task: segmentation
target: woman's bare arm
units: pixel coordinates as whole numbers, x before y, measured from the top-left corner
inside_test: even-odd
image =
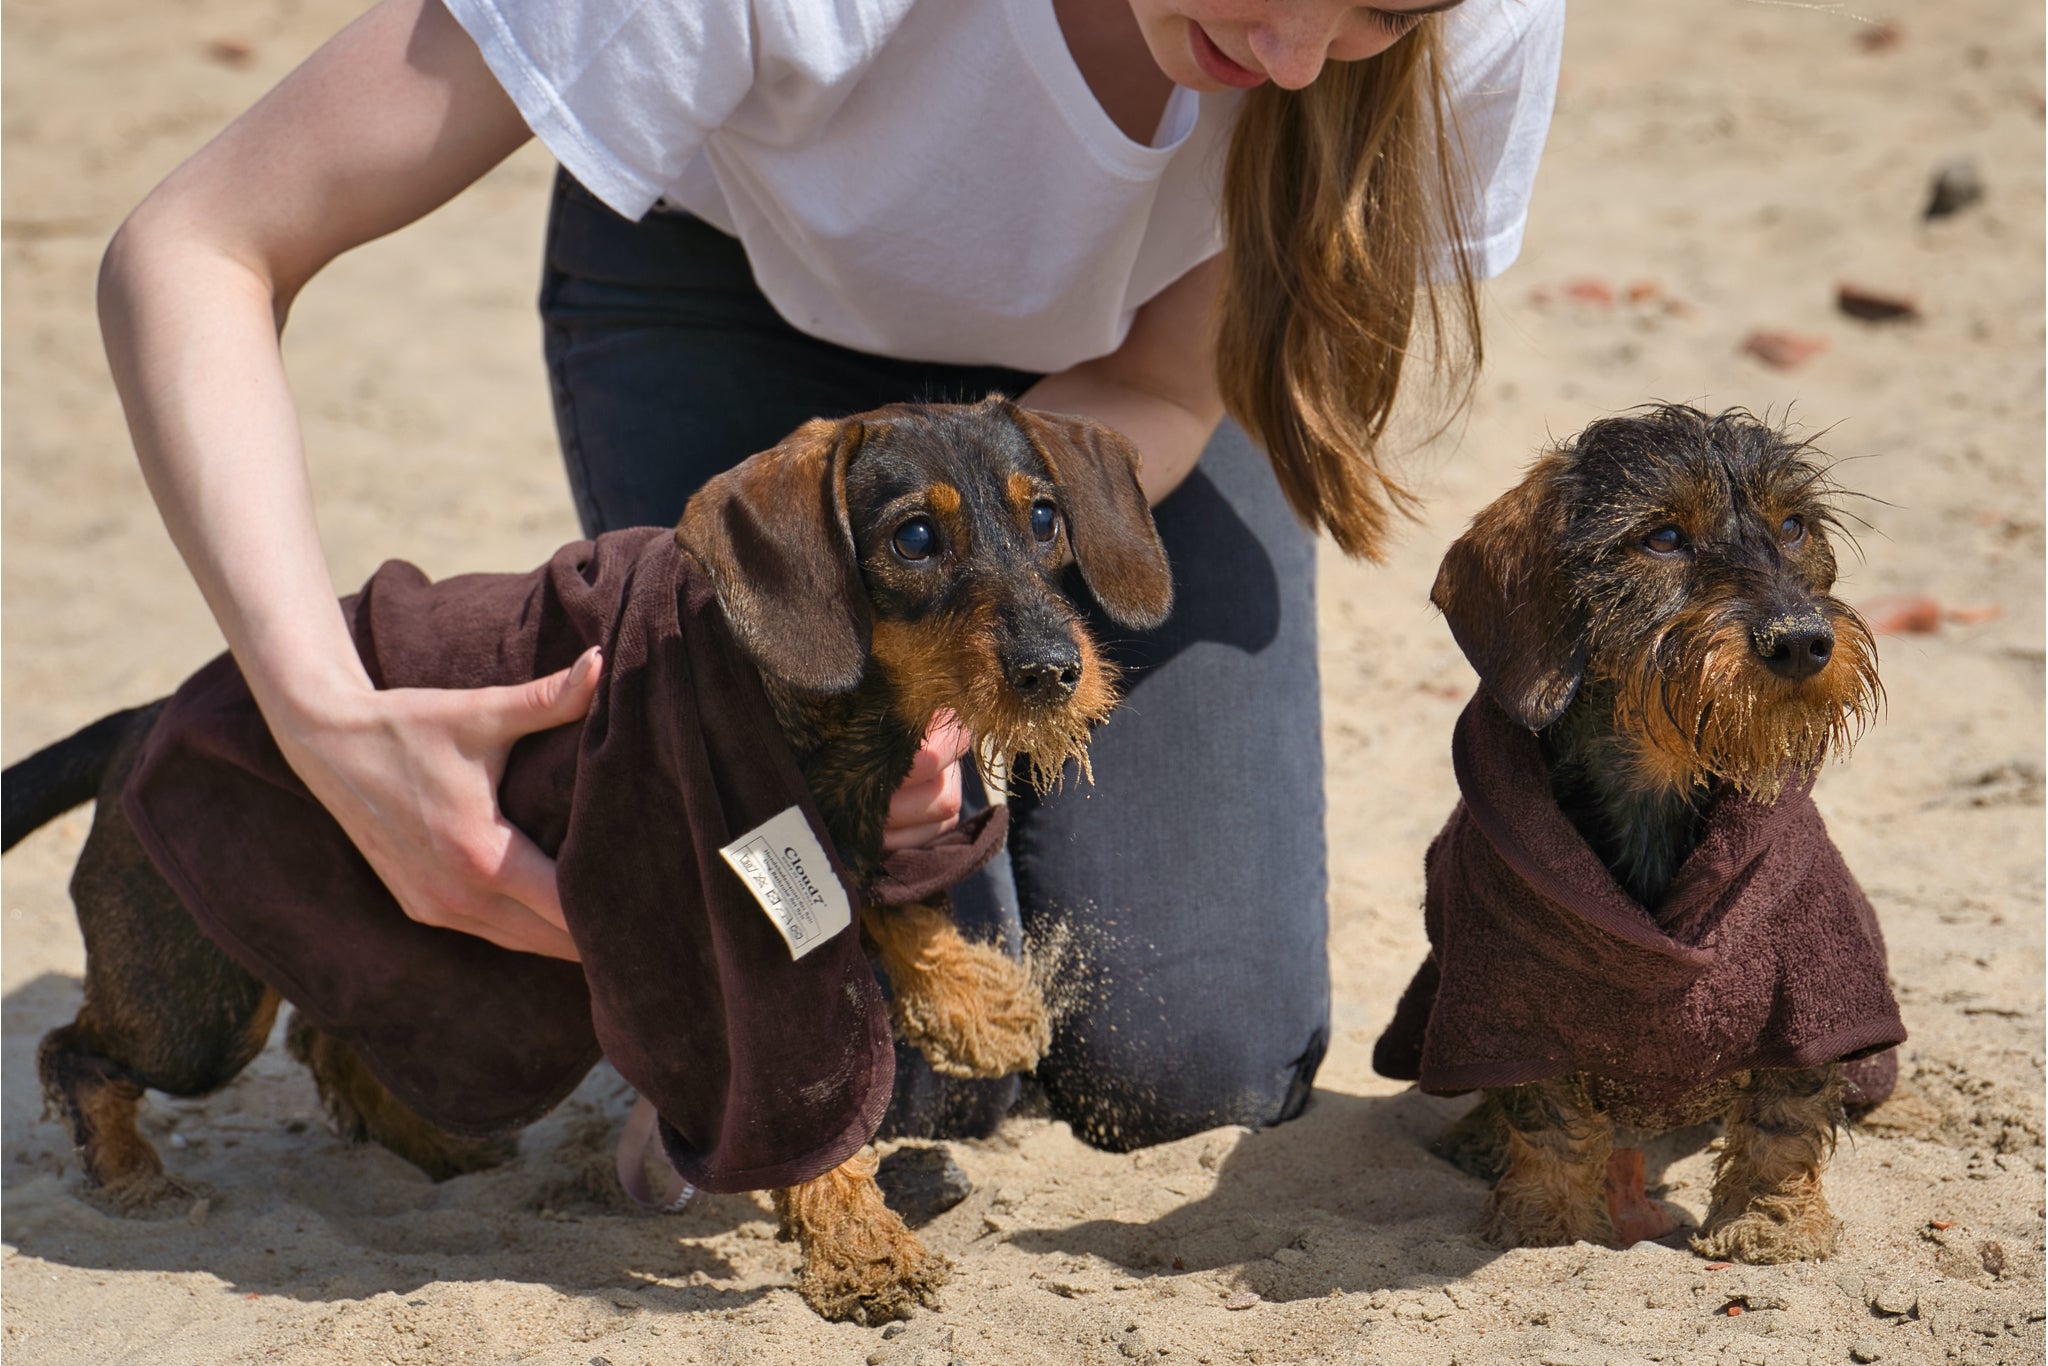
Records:
[[[1225,412],[1215,380],[1212,310],[1221,278],[1221,258],[1213,258],[1195,267],[1140,308],[1123,344],[1113,353],[1043,378],[1017,400],[1023,405],[1044,410],[1083,414],[1106,424],[1134,442],[1143,457],[1141,483],[1151,504],[1157,505],[1191,472]]]
[[[385,0],[325,46],[155,189],[115,235],[101,268],[100,311],[105,344],[144,473],[171,535],[202,590],[288,761],[348,832],[412,918],[474,932],[504,946],[572,958],[549,860],[497,812],[495,793],[510,743],[521,734],[578,719],[594,694],[598,660],[522,687],[460,692],[372,689],[344,626],[319,542],[297,421],[278,342],[292,299],[323,266],[346,250],[423,217],[518,148],[529,133],[469,39],[436,0]]]

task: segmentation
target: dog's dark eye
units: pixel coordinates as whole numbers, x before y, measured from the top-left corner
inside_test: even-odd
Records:
[[[928,558],[936,549],[938,542],[937,530],[928,518],[914,517],[898,527],[892,539],[892,546],[898,556],[907,561],[921,561]]]
[[[1058,530],[1058,511],[1050,501],[1041,500],[1033,504],[1030,516],[1032,534],[1037,540],[1043,542],[1052,540]]]
[[[1645,548],[1658,555],[1670,555],[1681,549],[1684,543],[1683,532],[1676,526],[1666,525],[1654,529],[1645,536],[1642,543]]]
[[[1779,531],[1781,542],[1787,545],[1795,545],[1805,537],[1806,525],[1802,517],[1794,515],[1785,518],[1780,524]]]

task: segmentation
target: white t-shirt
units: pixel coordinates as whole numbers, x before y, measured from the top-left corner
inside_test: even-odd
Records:
[[[1049,0],[445,0],[536,134],[583,185],[620,214],[637,219],[661,202],[687,210],[741,239],[761,290],[782,316],[805,334],[883,356],[1052,372],[1117,349],[1139,306],[1222,246],[1217,203],[1222,161],[1240,95],[1174,90],[1152,146],[1126,139],[1094,99],[1070,54]],[[1449,15],[1454,96],[1474,175],[1484,187],[1474,254],[1483,274],[1499,273],[1514,258],[1554,96],[1564,0],[1470,0]]]

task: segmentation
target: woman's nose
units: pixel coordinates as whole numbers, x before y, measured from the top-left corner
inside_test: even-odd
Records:
[[[1246,31],[1246,41],[1264,73],[1277,85],[1286,89],[1301,89],[1315,81],[1326,58],[1330,35],[1323,25],[1297,20],[1293,22],[1261,23],[1250,25]]]

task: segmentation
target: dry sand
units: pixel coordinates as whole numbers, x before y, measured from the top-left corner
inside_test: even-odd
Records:
[[[532,1132],[509,1168],[436,1186],[381,1150],[346,1148],[322,1127],[309,1084],[275,1045],[233,1086],[201,1103],[151,1099],[149,1128],[175,1170],[213,1186],[210,1204],[164,1222],[119,1222],[81,1201],[66,1135],[38,1115],[33,1046],[76,1007],[82,952],[63,889],[87,814],[58,822],[5,860],[4,1333],[9,1362],[899,1362],[1800,1362],[2043,1359],[2043,453],[2042,16],[2037,6],[1965,0],[1909,12],[1895,45],[1866,48],[1871,26],[1837,5],[1582,3],[1572,11],[1562,95],[1522,260],[1491,291],[1490,364],[1467,423],[1427,455],[1429,512],[1383,569],[1326,560],[1323,599],[1337,1036],[1307,1116],[1272,1132],[1215,1131],[1133,1156],[1096,1153],[1047,1120],[1014,1120],[994,1141],[951,1145],[977,1189],[924,1232],[958,1267],[944,1304],[895,1335],[816,1320],[788,1287],[795,1260],[756,1197],[710,1198],[668,1221],[622,1209],[605,1169],[626,1098],[605,1072]],[[1420,854],[1453,799],[1445,744],[1470,676],[1425,595],[1441,547],[1547,438],[1654,396],[1785,412],[1827,435],[1871,525],[1844,576],[1852,603],[1922,592],[1960,615],[1882,643],[1888,714],[1817,796],[1882,915],[1908,1028],[1904,1101],[1841,1145],[1829,1182],[1847,1236],[1827,1264],[1719,1269],[1669,1247],[1493,1252],[1469,1235],[1484,1191],[1421,1146],[1456,1107],[1373,1076],[1368,1049],[1420,954]],[[7,0],[4,10],[5,757],[10,760],[108,710],[158,694],[218,649],[218,635],[170,549],[135,471],[95,336],[91,295],[96,256],[126,207],[349,12],[333,0]],[[531,149],[429,223],[340,263],[298,307],[288,343],[337,581],[401,554],[435,573],[528,567],[576,532],[554,453],[531,307],[547,160]],[[1698,1132],[1656,1147],[1651,1180],[1696,1219],[1712,1158]],[[1977,160],[1988,194],[1962,214],[1921,222],[1929,170],[1960,154]],[[1834,310],[1838,278],[1918,295],[1922,322],[1870,325]],[[1828,349],[1786,372],[1737,352],[1759,326],[1823,337]]]

